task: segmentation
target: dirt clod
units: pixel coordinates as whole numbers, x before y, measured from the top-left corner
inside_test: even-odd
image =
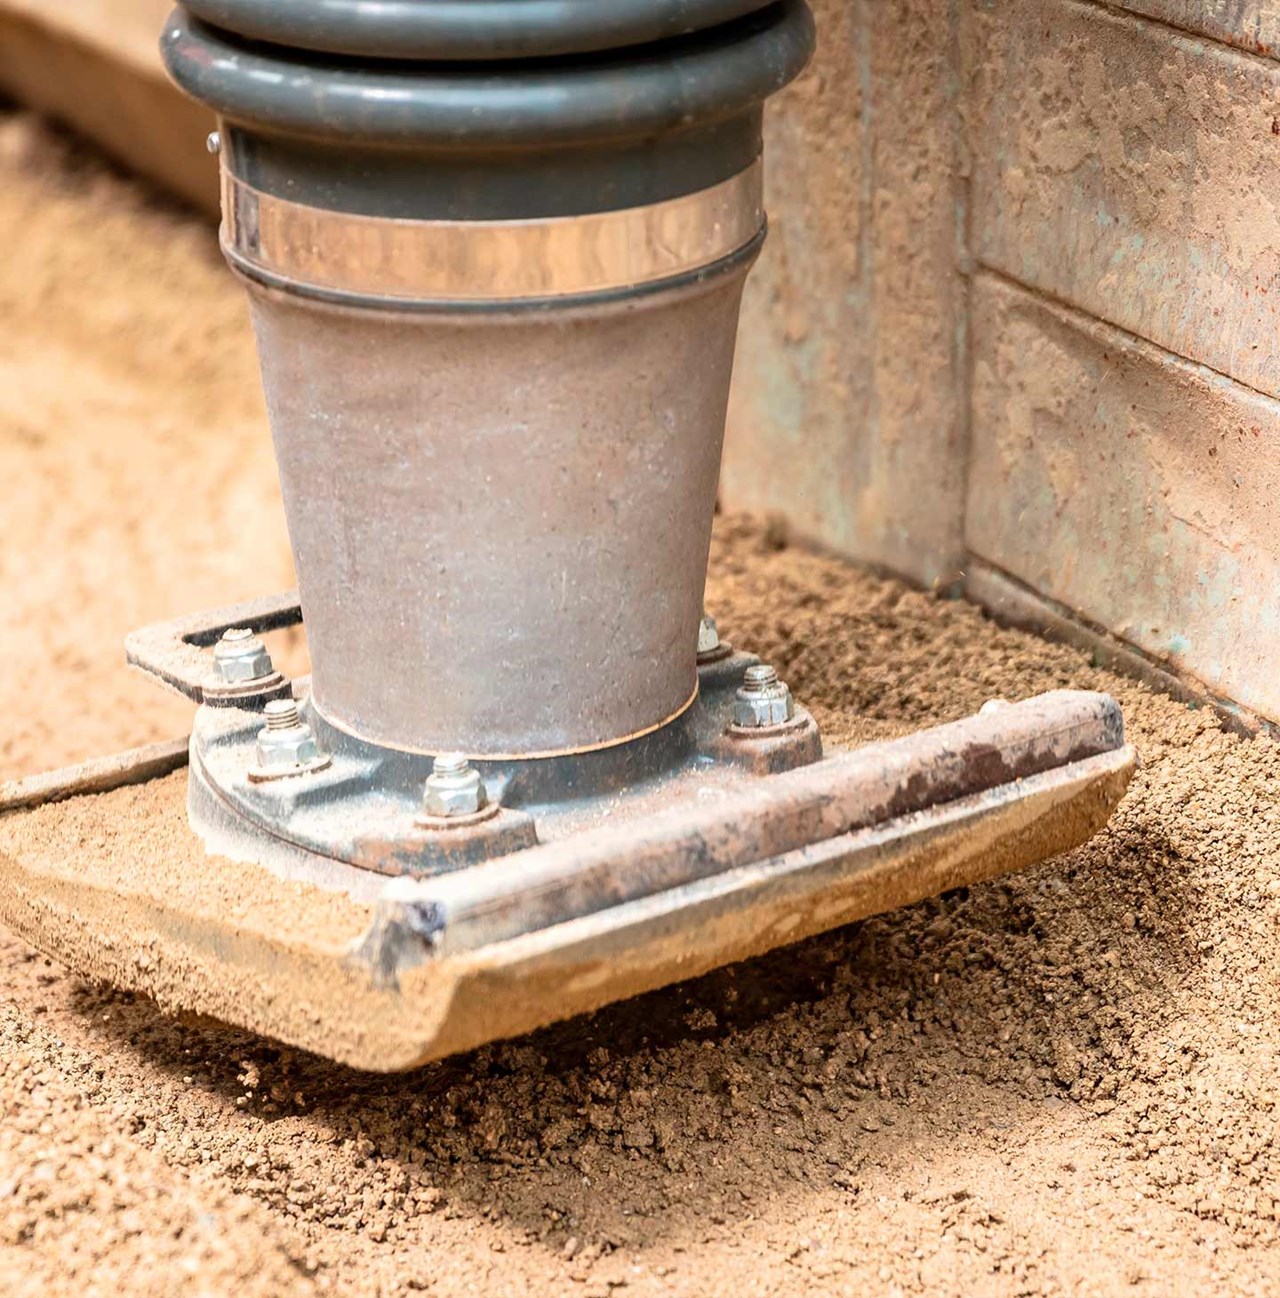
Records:
[[[705,978],[400,1078],[370,1078],[230,1029],[163,1016],[152,1004],[81,982],[10,937],[0,935],[0,1292],[7,1294],[664,1294],[1267,1295],[1280,1285],[1280,996],[1280,749],[1226,733],[1215,719],[1094,668],[1076,652],[994,627],[980,613],[787,546],[784,532],[728,517],[718,527],[708,600],[725,636],[771,659],[836,743],[878,738],[1063,684],[1115,691],[1144,765],[1110,829],[1085,848],[1020,876],[947,895]],[[0,333],[0,512],[5,521],[0,612],[0,757],[12,774],[175,732],[183,710],[125,676],[114,647],[130,624],[287,585],[288,563],[239,291],[217,266],[209,229],[148,199],[22,116],[0,117],[0,302],[10,327]]]

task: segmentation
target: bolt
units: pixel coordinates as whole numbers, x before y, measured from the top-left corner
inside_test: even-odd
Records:
[[[270,676],[275,672],[270,654],[262,641],[248,627],[236,627],[226,630],[212,652],[220,679],[227,684],[240,684]]]
[[[473,815],[483,810],[488,804],[487,792],[482,778],[463,753],[449,753],[434,758],[432,772],[424,784],[423,811],[427,816],[443,818]]]
[[[697,641],[697,657],[701,660],[715,653],[720,647],[721,643],[716,622],[714,618],[704,613],[701,619]]]
[[[285,730],[301,725],[300,714],[296,701],[290,699],[279,699],[270,701],[263,707],[267,730]]]
[[[215,130],[207,135],[205,143],[206,149],[209,154],[217,156],[220,152],[221,144],[220,132]]]
[[[764,663],[749,666],[744,673],[743,683],[735,695],[733,710],[733,721],[738,727],[755,729],[781,725],[791,720],[794,715],[794,706],[789,687],[779,679],[775,668]]]
[[[276,699],[267,703],[263,710],[265,725],[258,733],[256,751],[259,768],[265,771],[278,772],[309,765],[318,761],[322,756],[310,726],[302,721],[296,701],[289,699]]]

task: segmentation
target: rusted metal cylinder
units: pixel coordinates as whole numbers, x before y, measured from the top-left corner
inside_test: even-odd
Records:
[[[174,77],[222,115],[223,251],[248,286],[311,654],[313,705],[333,727],[388,749],[506,759],[584,752],[633,740],[675,719],[696,697],[698,629],[742,281],[765,233],[759,155],[761,102],[800,70],[813,42],[803,0],[708,0],[670,10],[692,35],[626,49],[602,48],[610,28],[593,6],[577,7],[582,30],[540,28],[521,37],[521,50],[589,49],[574,60],[490,62],[436,0],[413,3],[413,62],[325,61],[303,49],[257,44],[268,21],[275,38],[356,48],[367,37],[389,54],[397,33],[362,27],[356,8],[322,33],[292,9],[250,0],[196,0],[172,19],[163,48]],[[662,15],[637,6],[636,40]],[[233,32],[208,27],[207,17],[240,24]]]
[[[629,300],[536,313],[397,314],[305,301],[252,284],[253,313],[312,657],[314,703],[334,724],[380,744],[429,752],[456,749],[478,756],[522,756],[600,746],[652,729],[684,710],[696,690],[696,648],[743,267],[739,265],[707,282]]]

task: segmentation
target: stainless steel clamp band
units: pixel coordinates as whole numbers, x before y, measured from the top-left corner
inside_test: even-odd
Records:
[[[759,159],[740,173],[710,188],[646,206],[564,217],[486,221],[392,219],[317,208],[260,192],[222,168],[222,247],[232,264],[246,273],[325,293],[405,301],[492,303],[589,295],[657,284],[708,267],[750,245],[763,231],[762,165]]]

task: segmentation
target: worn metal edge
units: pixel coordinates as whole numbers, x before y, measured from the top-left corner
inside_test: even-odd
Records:
[[[77,861],[0,851],[0,920],[20,937],[84,975],[155,997],[165,1009],[195,1011],[371,1071],[399,1071],[700,974],[837,926],[1008,872],[1077,846],[1104,825],[1126,789],[1137,759],[1127,747],[1004,787],[1002,801],[983,794],[848,836],[841,852],[824,844],[816,862],[802,853],[738,870],[456,957],[426,960],[401,972],[398,985],[377,980],[343,948],[303,935],[273,933],[260,917],[210,913],[150,889],[144,860],[123,890],[96,880],[91,844]],[[305,908],[308,889],[270,879],[277,902]],[[181,792],[175,789],[172,815],[182,815]]]
[[[86,794],[105,792],[131,784],[141,783],[170,773],[186,765],[189,759],[189,736],[141,746],[107,756],[90,759],[81,763],[0,783],[0,813],[30,808]]]
[[[303,619],[297,588],[275,594],[251,598],[236,604],[196,612],[135,629],[125,637],[125,665],[161,687],[197,703],[211,702],[232,705],[288,693],[288,683],[278,672],[260,682],[246,682],[240,686],[229,686],[218,678],[213,659],[202,651],[215,645],[223,633],[233,627],[248,627],[258,635],[302,625]]]
[[[1280,739],[1280,725],[1217,693],[1192,674],[1163,663],[1080,614],[1032,588],[995,565],[971,557],[964,578],[964,596],[985,609],[998,624],[1033,632],[1043,638],[1073,647],[1089,655],[1095,665],[1114,670],[1190,706],[1212,706],[1225,728],[1248,737],[1262,733]]]
[[[983,793],[782,857],[748,866],[476,951],[458,981],[438,1035],[415,1063],[421,1063],[531,1029],[788,945],[831,929],[1031,865],[1079,845],[1103,827],[1126,790],[1137,763],[1134,749],[1127,747],[996,790],[1004,800]],[[410,996],[414,969],[401,983]]]

